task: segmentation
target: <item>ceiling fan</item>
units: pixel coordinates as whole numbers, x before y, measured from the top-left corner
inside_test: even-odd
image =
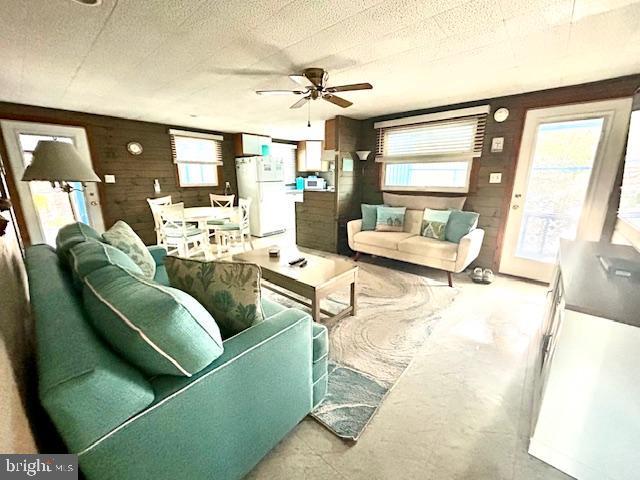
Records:
[[[294,90],[260,90],[255,92],[260,95],[302,95],[303,97],[289,107],[293,109],[301,107],[311,100],[315,100],[319,98],[344,108],[350,107],[353,103],[341,97],[334,95],[337,92],[364,90],[373,89],[371,83],[363,83],[344,85],[331,87],[327,86],[328,78],[328,72],[321,68],[307,68],[302,71],[302,73],[289,75],[289,78],[305,89]]]

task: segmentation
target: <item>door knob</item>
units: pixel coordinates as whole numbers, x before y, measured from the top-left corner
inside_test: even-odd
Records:
[[[92,206],[96,206],[99,204],[95,201],[91,201],[90,204]]]

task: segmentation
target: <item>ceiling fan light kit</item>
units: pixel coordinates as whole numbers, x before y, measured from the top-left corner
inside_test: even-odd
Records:
[[[260,90],[255,92],[260,95],[304,95],[303,97],[290,106],[291,109],[296,109],[301,107],[311,100],[321,99],[346,109],[354,103],[334,94],[338,92],[364,90],[373,89],[372,85],[368,83],[363,83],[335,86],[327,86],[329,76],[327,71],[321,68],[306,68],[302,73],[289,75],[290,79],[306,90]]]

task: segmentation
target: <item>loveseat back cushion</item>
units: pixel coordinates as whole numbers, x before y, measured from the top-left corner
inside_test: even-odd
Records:
[[[228,338],[264,320],[265,316],[262,309],[261,298],[261,270],[257,264],[223,261],[187,259],[174,256],[167,256],[164,261],[171,286],[191,295],[214,317],[220,328],[223,338]]]
[[[111,245],[100,242],[89,241],[80,243],[75,246],[69,251],[69,255],[72,274],[74,278],[74,284],[81,289],[85,277],[94,271],[107,266],[112,265],[120,266],[134,274],[143,275],[142,271],[134,261],[125,253]]]
[[[126,222],[119,220],[108,230],[103,235],[105,241],[126,253],[140,268],[143,272],[145,277],[153,280],[156,270],[156,264],[154,259],[142,240]]]
[[[189,377],[205,367],[222,354],[223,350],[221,335],[217,325],[209,313],[191,296],[179,290],[163,286],[131,273],[119,266],[106,266],[86,276],[83,295],[85,305],[94,327],[109,344],[126,359],[150,375],[165,374]]]
[[[421,231],[421,227],[423,215],[424,210],[407,209],[405,214],[404,223],[404,232],[410,233],[416,235],[420,235]]]
[[[423,195],[408,195],[396,194],[383,192],[383,200],[385,204],[396,207],[405,207],[408,209],[424,211],[425,207],[438,210],[455,209],[462,209],[466,200],[466,196],[454,197],[447,197]]]
[[[80,243],[88,241],[95,241],[102,242],[103,240],[101,235],[94,229],[90,226],[80,222],[76,222],[62,227],[58,232],[56,239],[56,253],[65,266],[69,263],[69,258],[68,253],[71,248]]]
[[[86,317],[82,304],[82,297],[72,288],[71,275],[62,265],[54,251],[46,244],[27,247],[25,261],[28,276],[31,305],[34,318],[37,353],[38,385],[40,400],[65,442],[70,452],[76,453],[119,426],[124,421],[143,410],[154,401],[153,389],[142,373],[116,354],[97,334]]]

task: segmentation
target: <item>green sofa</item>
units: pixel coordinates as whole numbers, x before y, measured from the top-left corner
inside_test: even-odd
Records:
[[[69,269],[68,247],[82,241],[101,242],[101,236],[83,225],[81,238],[59,239],[58,252],[45,244],[27,248],[26,259],[32,308],[35,319],[40,399],[71,453],[78,453],[81,470],[88,479],[241,479],[305,416],[320,402],[327,392],[327,328],[312,322],[309,314],[262,299],[266,320],[224,341],[222,354],[204,369],[190,377],[163,375],[151,377],[130,364],[107,345],[91,326],[78,283]],[[157,265],[155,283],[169,285],[163,262],[165,251],[159,247],[149,247]]]

